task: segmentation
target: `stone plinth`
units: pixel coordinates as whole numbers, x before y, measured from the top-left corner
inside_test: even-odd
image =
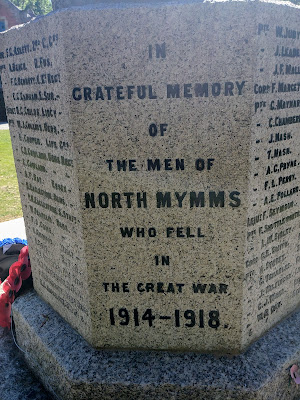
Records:
[[[32,264],[34,286],[38,294],[96,348],[105,348],[238,353],[295,309],[300,300],[299,209],[299,151],[300,97],[299,70],[300,48],[299,8],[286,3],[258,2],[184,2],[175,3],[127,4],[97,4],[60,10],[2,35],[3,50],[0,54],[5,96]]]
[[[297,385],[289,381],[289,365],[299,361],[300,355],[299,347],[300,335],[299,331],[300,315],[299,311],[276,327],[248,349],[245,354],[228,358],[193,353],[177,354],[167,352],[111,351],[98,351],[94,349],[33,292],[17,300],[14,305],[13,313],[19,345],[26,351],[26,360],[47,388],[64,400],[88,399],[93,400],[157,399],[166,400],[222,400],[226,399],[255,400],[299,400],[299,390]]]

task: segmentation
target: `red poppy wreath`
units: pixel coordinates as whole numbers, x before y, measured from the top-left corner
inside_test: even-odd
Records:
[[[0,280],[0,326],[4,328],[10,328],[11,324],[11,305],[15,298],[15,294],[20,290],[23,281],[29,278],[31,274],[31,267],[29,255],[28,250],[28,246],[24,246],[21,250],[17,261],[12,264],[9,270],[9,275],[2,284]]]

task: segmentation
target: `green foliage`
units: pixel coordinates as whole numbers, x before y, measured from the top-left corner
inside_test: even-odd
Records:
[[[41,15],[46,14],[52,11],[52,7],[51,2],[50,0],[11,0],[11,2],[20,8],[24,10],[30,9],[37,15]]]

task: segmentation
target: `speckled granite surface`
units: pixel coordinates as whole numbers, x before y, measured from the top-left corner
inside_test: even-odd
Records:
[[[50,307],[37,296],[34,291],[18,299],[14,304],[14,317],[19,345],[27,352],[26,358],[45,383],[51,386],[62,399],[115,399],[178,399],[217,400],[221,399],[300,400],[300,390],[289,382],[288,366],[300,360],[300,311],[296,312],[254,344],[242,355],[228,358],[192,353],[179,354],[166,352],[112,351],[96,351],[84,340]]]
[[[40,382],[39,382],[28,368],[20,352],[15,346],[10,332],[6,329],[0,328],[0,377],[1,375],[0,384],[0,400],[52,400],[53,398],[44,388]]]

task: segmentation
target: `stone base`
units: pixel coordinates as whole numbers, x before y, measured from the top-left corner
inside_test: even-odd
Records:
[[[68,399],[134,400],[153,399],[223,400],[227,399],[260,400],[300,400],[300,390],[294,382],[289,379],[289,365],[300,362],[300,311],[296,312],[255,343],[242,355],[230,357],[221,357],[192,353],[179,354],[164,352],[119,351],[115,350],[107,351],[95,350],[81,337],[48,305],[39,298],[34,291],[16,300],[13,309],[13,313],[18,343],[25,351],[26,361],[49,390],[63,400]]]

